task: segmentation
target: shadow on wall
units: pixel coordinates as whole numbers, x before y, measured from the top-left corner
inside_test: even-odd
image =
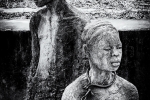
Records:
[[[150,54],[150,36],[149,31],[127,31],[125,32],[120,32],[120,37],[122,41],[123,47],[123,55],[121,65],[118,72],[119,75],[125,78],[136,86],[138,90],[139,94],[140,100],[147,100],[149,98],[150,92],[148,92],[150,89],[149,85],[150,83],[150,78],[148,77],[150,72],[150,67],[149,69],[150,63],[149,64]]]
[[[0,100],[22,100],[25,95],[26,86],[27,74],[31,59],[31,35],[29,31],[25,32],[23,32],[1,31],[0,44],[1,48],[0,49],[0,94]],[[123,56],[122,60],[121,65],[117,73],[121,76],[128,80],[132,83],[137,87],[139,92],[140,100],[145,100],[148,98],[149,94],[149,87],[150,82],[149,74],[150,70],[149,66],[150,66],[149,60],[150,58],[150,52],[149,54],[150,48],[150,36],[149,31],[120,31],[120,37],[122,41],[123,45]]]
[[[0,52],[0,100],[23,100],[23,97],[25,93],[26,85],[27,72],[27,68],[29,68],[31,57],[31,51],[30,40],[31,42],[30,32],[19,32],[5,31],[1,31],[0,44],[1,45]]]

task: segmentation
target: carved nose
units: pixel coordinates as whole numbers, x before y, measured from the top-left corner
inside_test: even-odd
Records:
[[[119,56],[119,51],[115,48],[113,48],[112,51],[112,56]]]

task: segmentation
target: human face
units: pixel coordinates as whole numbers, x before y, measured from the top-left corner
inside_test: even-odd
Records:
[[[101,70],[110,71],[115,71],[119,68],[121,60],[122,54],[122,44],[119,37],[119,33],[115,30],[110,32],[109,32],[103,35],[102,39],[98,40],[92,45],[91,50],[89,50],[89,59],[91,64],[97,68]],[[97,38],[99,38],[98,36]]]
[[[45,5],[50,2],[53,2],[55,0],[34,0],[34,1],[38,7],[41,7]]]

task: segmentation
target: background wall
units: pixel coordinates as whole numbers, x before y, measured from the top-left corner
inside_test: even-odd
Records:
[[[0,51],[0,100],[23,100],[23,98],[25,94],[26,87],[27,71],[28,73],[27,69],[29,68],[31,57],[31,39],[30,32],[20,32],[4,31],[0,31],[1,34],[0,39],[0,46],[1,44]]]
[[[23,96],[25,96],[27,72],[28,67],[29,68],[31,57],[31,49],[30,44],[31,40],[30,31],[24,32],[23,32],[1,31],[0,44],[1,48],[0,49],[0,97],[1,100],[23,100]],[[150,67],[149,59],[150,61],[150,55],[149,50],[150,52],[150,36],[149,31],[120,31],[120,37],[123,44],[123,55],[121,65],[118,71],[117,70],[118,75],[119,75],[126,79],[135,85],[138,89],[140,97],[140,100],[146,100],[150,94],[149,89],[150,80],[149,76],[150,70],[149,65]]]

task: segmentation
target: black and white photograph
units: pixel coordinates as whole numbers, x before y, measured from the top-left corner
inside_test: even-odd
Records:
[[[150,92],[150,24],[150,0],[0,0],[0,68],[0,100],[149,100]]]

